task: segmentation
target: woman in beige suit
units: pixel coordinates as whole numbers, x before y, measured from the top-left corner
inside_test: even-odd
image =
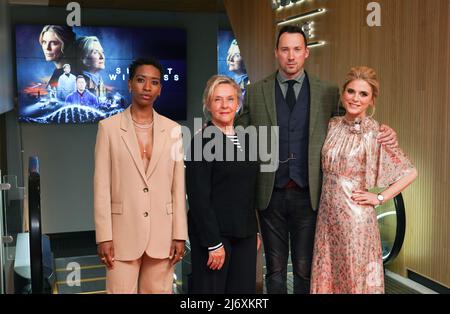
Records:
[[[128,84],[132,97],[132,103],[128,109],[99,123],[95,153],[94,194],[94,207],[97,245],[100,258],[107,267],[107,275],[106,284],[108,293],[171,293],[172,287],[174,265],[183,258],[187,230],[184,179],[184,169],[180,127],[177,123],[160,115],[153,110],[153,104],[161,92],[161,78],[164,68],[154,59],[138,59],[131,64]],[[182,149],[172,149],[177,146]]]

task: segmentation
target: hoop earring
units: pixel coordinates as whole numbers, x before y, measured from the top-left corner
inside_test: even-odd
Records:
[[[370,115],[368,115],[369,118],[373,118],[373,117],[375,113],[375,105],[374,104],[369,106],[372,108],[372,111]]]

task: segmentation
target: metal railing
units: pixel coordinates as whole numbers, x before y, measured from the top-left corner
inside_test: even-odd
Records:
[[[399,194],[391,201],[377,208],[378,213],[377,218],[379,225],[383,250],[383,263],[386,265],[393,262],[398,255],[402,247],[404,241],[406,225],[406,218],[404,202],[401,194]]]
[[[28,192],[29,210],[29,231],[30,251],[31,283],[32,293],[43,293],[44,291],[42,243],[41,220],[40,193],[40,178],[38,158],[36,157],[30,157],[29,164]]]

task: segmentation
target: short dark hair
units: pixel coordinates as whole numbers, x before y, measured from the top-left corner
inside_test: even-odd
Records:
[[[81,78],[85,80],[86,82],[86,79],[84,75],[77,75],[76,80],[77,82],[79,78],[80,80]]]
[[[136,70],[139,66],[146,65],[151,65],[158,69],[160,73],[160,79],[161,79],[164,72],[164,70],[162,66],[159,62],[159,61],[154,58],[150,57],[146,58],[139,58],[135,60],[133,60],[131,64],[129,66],[129,80],[133,80]]]
[[[284,33],[298,33],[302,35],[304,39],[305,47],[307,47],[307,39],[306,35],[300,26],[292,25],[284,25],[280,30],[278,35],[276,44],[276,48],[278,48],[280,36]]]

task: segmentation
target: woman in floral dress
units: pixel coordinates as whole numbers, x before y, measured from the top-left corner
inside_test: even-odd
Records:
[[[384,278],[380,235],[374,206],[380,205],[393,198],[406,188],[417,177],[417,171],[404,153],[398,148],[383,146],[376,141],[379,130],[379,123],[372,118],[375,107],[375,100],[379,92],[379,84],[374,70],[367,67],[357,67],[350,70],[343,88],[341,100],[346,110],[345,116],[332,118],[329,123],[328,133],[322,151],[323,182],[321,200],[317,221],[311,279],[311,293],[384,293]],[[371,193],[367,190],[376,187],[388,187],[379,194]],[[372,106],[372,115],[367,115],[366,110]]]

